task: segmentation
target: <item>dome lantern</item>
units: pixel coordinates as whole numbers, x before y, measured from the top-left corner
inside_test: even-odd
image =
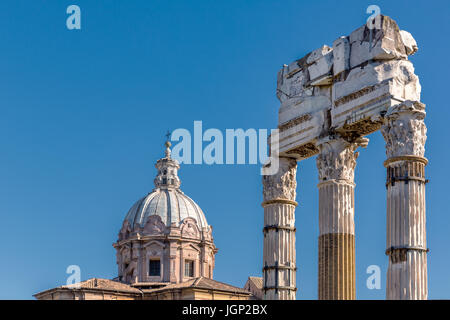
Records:
[[[181,183],[181,182],[178,176],[178,169],[180,168],[179,164],[177,160],[171,158],[171,152],[170,148],[171,144],[168,140],[165,144],[166,148],[165,153],[165,158],[159,159],[155,165],[158,171],[158,173],[154,181],[154,183],[156,188],[179,188]]]

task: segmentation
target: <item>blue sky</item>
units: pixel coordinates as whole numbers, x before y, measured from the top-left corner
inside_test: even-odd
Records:
[[[125,215],[134,202],[153,188],[154,162],[163,155],[164,135],[168,129],[184,128],[193,130],[193,120],[202,120],[204,128],[274,128],[277,122],[276,74],[283,64],[299,58],[314,49],[354,30],[365,22],[367,5],[377,4],[383,13],[395,19],[401,28],[410,31],[418,42],[419,52],[411,58],[422,83],[422,101],[427,104],[428,139],[425,154],[430,160],[427,170],[427,210],[429,297],[433,299],[449,298],[450,277],[448,273],[450,234],[446,182],[450,177],[446,165],[450,155],[448,144],[448,103],[449,1],[443,1],[194,1],[100,1],[75,0],[43,1],[4,0],[0,2],[0,149],[0,213],[2,230],[0,234],[0,299],[30,299],[34,293],[66,283],[66,267],[75,264],[81,267],[82,279],[93,277],[113,278],[117,272],[113,246]],[[219,250],[216,259],[215,279],[243,287],[248,275],[261,275],[263,211],[261,178],[258,165],[183,165],[180,171],[183,191],[201,206],[214,230],[214,237]],[[384,299],[387,259],[385,255],[385,195],[384,142],[379,132],[370,136],[369,148],[361,151],[356,171],[356,261],[357,295],[358,299]],[[314,158],[299,163],[296,221],[297,231],[298,299],[317,299],[318,181]],[[66,8],[73,3],[79,5],[82,13],[82,31],[69,31],[66,27]],[[382,290],[366,289],[366,268],[374,263],[382,269]]]

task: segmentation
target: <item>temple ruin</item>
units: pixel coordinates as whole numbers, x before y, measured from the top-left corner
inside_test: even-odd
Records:
[[[418,50],[415,39],[406,31],[400,30],[395,21],[386,16],[379,15],[347,36],[340,37],[334,41],[331,47],[325,45],[282,68],[278,73],[277,95],[281,103],[278,122],[279,142],[270,141],[272,155],[279,155],[279,169],[277,174],[263,176],[264,243],[263,288],[265,299],[296,299],[296,259],[295,238],[296,178],[297,162],[317,155],[319,200],[318,279],[318,299],[355,299],[355,273],[354,172],[358,155],[357,149],[368,145],[367,135],[380,129],[386,143],[386,188],[387,192],[386,251],[389,261],[387,274],[386,299],[427,299],[427,253],[425,219],[425,167],[428,160],[424,157],[426,136],[425,105],[420,102],[421,88],[412,63],[407,58]]]

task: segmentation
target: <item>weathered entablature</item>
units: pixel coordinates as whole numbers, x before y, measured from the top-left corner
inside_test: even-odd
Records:
[[[295,285],[296,258],[295,253],[295,206],[297,161],[317,155],[319,183],[318,299],[355,299],[355,269],[354,174],[358,153],[355,149],[368,146],[367,135],[380,129],[386,142],[387,196],[387,234],[386,253],[389,257],[386,291],[386,299],[427,299],[427,280],[425,210],[425,167],[428,160],[424,157],[426,136],[425,105],[420,102],[421,85],[408,56],[417,52],[417,45],[410,33],[399,29],[395,21],[385,16],[379,16],[347,36],[337,38],[331,47],[325,45],[282,68],[277,75],[277,95],[281,103],[278,120],[279,138],[270,140],[272,155],[279,155],[279,169],[277,174],[264,178],[264,295],[266,299],[295,299],[297,289]],[[274,224],[279,227],[272,233]]]
[[[281,103],[278,126],[280,130],[280,155],[303,159],[316,155],[319,151],[317,147],[317,140],[332,133],[338,133],[350,142],[360,136],[366,135],[378,130],[383,122],[383,116],[389,108],[405,101],[420,101],[420,85],[412,64],[408,59],[408,55],[414,54],[417,50],[416,42],[408,32],[399,29],[395,21],[385,15],[378,18],[379,28],[374,24],[372,29],[365,25],[357,29],[348,36],[341,37],[334,41],[332,47],[324,45],[308,54],[304,57],[285,66],[278,72],[277,95]]]

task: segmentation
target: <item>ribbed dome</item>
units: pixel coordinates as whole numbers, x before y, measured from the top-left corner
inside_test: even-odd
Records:
[[[196,203],[182,192],[180,188],[181,182],[178,175],[179,164],[177,160],[171,158],[170,142],[166,142],[165,157],[160,159],[156,162],[155,166],[158,171],[154,181],[155,189],[145,197],[137,201],[129,211],[125,219],[133,229],[138,224],[142,227],[144,227],[149,218],[155,215],[159,216],[164,224],[168,227],[174,222],[177,227],[188,217],[195,219],[198,227],[200,231],[208,226],[204,213]]]
[[[177,227],[186,217],[194,218],[197,222],[199,229],[208,227],[208,225],[204,214],[200,207],[190,198],[183,193],[180,189],[165,189],[157,188],[145,197],[137,201],[129,211],[125,219],[129,222],[131,226],[138,224],[142,227],[144,226],[150,216],[155,215],[160,216],[165,225],[168,226],[175,222]]]

